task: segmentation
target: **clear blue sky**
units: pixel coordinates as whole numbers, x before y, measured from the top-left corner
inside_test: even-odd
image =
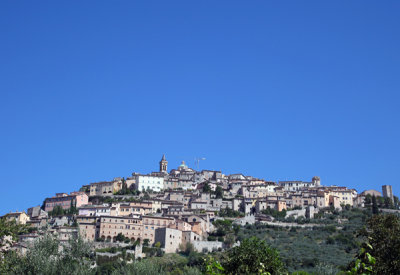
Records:
[[[381,191],[381,184],[392,184],[396,195],[400,192],[399,178],[400,164],[400,1],[135,1],[4,1],[0,2],[0,164],[1,186],[0,214],[41,204],[43,199],[57,192],[71,192],[85,184],[129,175],[134,171],[145,173],[158,170],[158,163],[163,153],[167,155],[170,169],[178,166],[182,158],[192,166],[194,157],[206,157],[200,168],[221,170],[226,174],[240,172],[269,180],[309,180],[317,174],[324,185],[344,185],[361,191],[373,188]]]

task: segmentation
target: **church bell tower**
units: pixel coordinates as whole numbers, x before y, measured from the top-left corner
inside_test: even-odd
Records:
[[[165,155],[164,153],[162,157],[162,158],[159,164],[160,164],[160,172],[163,173],[168,173],[167,170],[168,161],[166,160]]]

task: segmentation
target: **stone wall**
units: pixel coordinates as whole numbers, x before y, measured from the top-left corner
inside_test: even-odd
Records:
[[[219,249],[219,248],[222,249],[223,248],[223,244],[222,242],[214,241],[193,241],[192,243],[194,247],[195,251],[200,252],[206,252],[204,253],[215,251]]]

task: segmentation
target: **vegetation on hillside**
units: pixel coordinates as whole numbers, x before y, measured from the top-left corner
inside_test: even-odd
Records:
[[[0,274],[175,274],[295,274],[299,275],[310,274],[395,274],[400,268],[400,218],[393,214],[371,214],[372,210],[346,209],[340,212],[326,210],[320,212],[311,222],[318,225],[306,228],[285,226],[280,227],[260,224],[238,227],[230,219],[214,221],[217,231],[210,236],[223,241],[229,248],[225,251],[217,251],[207,254],[195,252],[192,245],[187,245],[181,253],[163,254],[159,242],[152,247],[144,246],[143,251],[148,258],[136,260],[128,250],[133,250],[138,243],[128,244],[126,248],[118,247],[94,250],[89,245],[78,238],[63,244],[50,234],[36,241],[31,249],[25,255],[21,256],[10,250],[2,252],[0,256]],[[26,227],[7,222],[3,218],[0,222],[0,237],[13,236],[15,240],[17,235],[26,232]],[[125,242],[124,235],[119,235],[119,241]],[[240,246],[233,243],[240,240]]]

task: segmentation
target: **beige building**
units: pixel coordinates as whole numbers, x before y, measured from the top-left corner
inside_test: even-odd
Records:
[[[183,231],[191,231],[192,229],[192,225],[187,222],[182,220],[176,219],[175,222],[175,224],[172,224],[168,227],[173,228]]]
[[[99,217],[93,216],[77,216],[77,221],[79,229],[79,233],[81,237],[85,240],[90,241],[95,241],[98,236],[97,226],[97,222],[99,219]]]
[[[329,205],[329,198],[330,200],[329,192],[323,191],[318,191],[317,194],[316,201],[316,205],[314,205],[318,208],[322,208],[330,206]]]
[[[187,221],[192,227],[192,231],[199,235],[204,236],[206,236],[208,231],[209,232],[212,231],[212,225],[209,221],[209,220],[208,216],[204,217],[200,217],[199,215],[189,215],[184,217],[185,221]]]
[[[161,208],[161,202],[159,201],[141,201],[137,202],[130,202],[130,206],[135,207],[140,207],[144,209],[146,209],[145,211],[146,215],[148,213],[156,213],[157,211],[157,209]]]
[[[122,189],[122,180],[121,178],[117,178],[112,181],[108,181],[93,183],[90,184],[90,196],[110,196]]]
[[[271,184],[268,185],[264,184],[263,184],[261,185],[243,185],[241,188],[241,194],[246,198],[263,198],[269,195],[274,195],[275,191],[275,188],[279,186]]]
[[[336,209],[341,209],[341,204],[340,197],[336,196],[330,195],[329,200],[329,205],[334,207]]]
[[[274,209],[278,211],[286,210],[287,209],[285,200],[269,200],[265,199],[263,200],[257,200],[255,204],[255,209],[256,213],[260,213],[262,211],[268,209],[266,208]]]
[[[29,216],[24,212],[11,212],[3,216],[7,221],[15,221],[17,225],[18,224],[24,225],[25,224],[30,220]]]
[[[345,188],[336,189],[336,188],[332,190],[329,193],[330,196],[338,197],[339,199],[339,204],[342,205],[348,205],[353,206],[353,201],[357,194],[356,192],[354,197],[354,195],[353,190]]]
[[[141,206],[122,205],[121,205],[120,204],[119,211],[119,215],[122,216],[130,216],[134,215],[137,216],[146,215],[152,213],[152,209],[151,207]]]
[[[142,233],[143,229],[142,220],[139,218],[130,217],[114,216],[108,217],[100,217],[99,234],[101,238],[106,240],[115,242],[117,237],[119,233],[123,234],[125,237],[131,239],[131,241],[142,240]]]
[[[167,217],[149,216],[143,216],[142,218],[143,228],[143,232],[142,236],[143,240],[148,239],[150,244],[153,244],[155,239],[155,230],[159,228],[171,227],[175,226],[175,220],[176,219]]]

